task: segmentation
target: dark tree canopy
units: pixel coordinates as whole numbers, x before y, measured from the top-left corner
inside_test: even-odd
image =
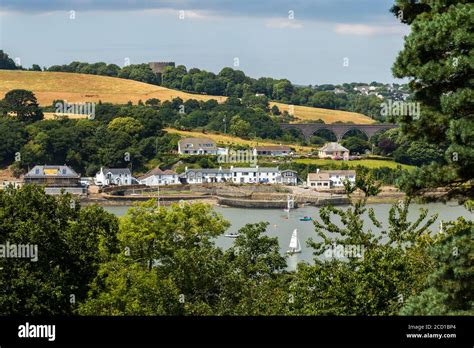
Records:
[[[397,119],[401,126],[402,132],[407,140],[423,141],[429,144],[434,144],[443,150],[445,159],[452,173],[449,177],[455,177],[454,182],[443,180],[446,176],[439,175],[438,186],[465,182],[473,179],[474,155],[474,102],[472,57],[474,48],[474,5],[465,0],[422,1],[416,4],[412,1],[398,0],[393,11],[397,14],[400,9],[401,21],[411,24],[411,33],[406,37],[404,46],[393,66],[393,73],[398,78],[410,78],[409,86],[414,93],[414,101],[421,103],[421,114],[419,118],[404,116]]]
[[[17,90],[12,90],[6,93],[2,104],[3,112],[6,114],[12,114],[19,120],[23,122],[34,122],[43,119],[43,113],[38,105],[37,100],[34,94],[30,91],[19,89],[15,89]]]

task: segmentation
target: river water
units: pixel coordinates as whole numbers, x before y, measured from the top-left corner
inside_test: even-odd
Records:
[[[312,221],[299,221],[302,217],[309,216],[315,219],[319,219],[319,208],[309,206],[293,210],[288,214],[282,210],[270,209],[244,209],[218,206],[213,208],[230,222],[231,226],[227,232],[236,232],[246,224],[264,221],[269,223],[267,230],[267,235],[273,237],[278,237],[281,253],[284,254],[288,248],[292,232],[296,228],[298,231],[298,236],[301,243],[302,249],[301,253],[288,256],[287,260],[289,269],[295,269],[298,262],[302,261],[311,262],[314,257],[312,253],[312,249],[306,246],[306,241],[311,238],[317,242],[321,239],[316,235]],[[425,221],[434,214],[438,214],[438,218],[434,224],[429,227],[434,234],[438,231],[441,221],[450,221],[462,216],[472,221],[474,214],[467,210],[462,206],[453,202],[445,204],[441,203],[415,204],[410,205],[409,216],[410,221],[414,221],[419,215],[419,209],[422,208],[428,209],[428,215]],[[367,206],[374,209],[375,215],[385,228],[388,227],[388,220],[391,204],[371,204]],[[105,206],[104,209],[118,216],[124,215],[129,207],[127,206]],[[233,243],[235,239],[221,236],[217,239],[216,244],[221,247],[226,248],[230,247]],[[370,228],[376,233],[378,230],[371,222],[367,215],[364,220],[366,228]],[[345,209],[345,205],[339,207]]]

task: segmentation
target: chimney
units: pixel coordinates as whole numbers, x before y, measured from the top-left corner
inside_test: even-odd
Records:
[[[186,165],[185,168],[185,172],[188,171],[188,167]]]
[[[316,173],[319,174],[319,170],[320,171],[318,167]]]
[[[222,166],[219,166],[219,171],[222,171]]]
[[[234,167],[232,164],[230,168],[232,170]]]

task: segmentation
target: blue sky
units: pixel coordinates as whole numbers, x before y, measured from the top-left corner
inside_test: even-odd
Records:
[[[69,63],[74,60],[91,62],[102,61],[123,66],[127,58],[132,64],[153,61],[170,61],[215,72],[226,66],[233,67],[237,57],[240,70],[253,77],[270,76],[276,78],[287,78],[296,84],[316,84],[361,81],[400,82],[393,78],[390,69],[397,54],[403,46],[403,38],[408,32],[408,27],[399,23],[389,10],[394,0],[172,0],[71,0],[67,1],[49,0],[0,0],[0,47],[13,58],[19,58],[22,65],[28,67],[34,63],[44,66]]]

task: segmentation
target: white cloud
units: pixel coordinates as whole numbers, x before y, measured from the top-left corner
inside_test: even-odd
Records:
[[[398,34],[407,34],[408,30],[406,26],[398,25],[377,25],[355,24],[336,24],[334,30],[337,34],[348,35],[371,36],[375,35]]]
[[[265,21],[265,26],[269,28],[280,28],[287,29],[285,28],[294,29],[299,29],[303,28],[303,25],[301,21],[297,21],[294,19],[279,18],[275,18],[273,19],[269,19]]]
[[[209,11],[195,10],[180,9],[168,8],[161,9],[152,9],[140,10],[139,12],[147,14],[163,15],[172,16],[176,16],[176,18],[189,19],[202,20],[221,19],[222,17],[213,12]]]

